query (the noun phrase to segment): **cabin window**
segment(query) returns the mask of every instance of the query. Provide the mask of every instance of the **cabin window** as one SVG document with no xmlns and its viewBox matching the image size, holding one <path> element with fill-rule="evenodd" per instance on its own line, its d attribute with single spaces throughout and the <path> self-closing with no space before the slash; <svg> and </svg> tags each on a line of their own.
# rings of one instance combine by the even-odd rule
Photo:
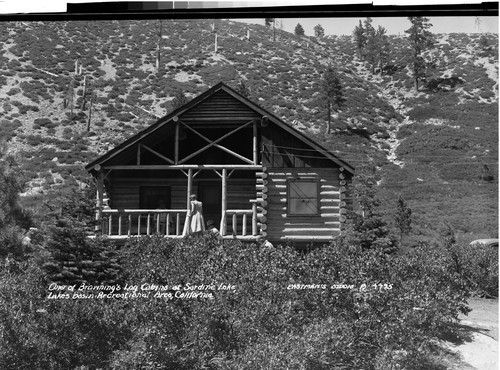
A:
<svg viewBox="0 0 500 370">
<path fill-rule="evenodd" d="M 171 191 L 170 186 L 141 186 L 140 189 L 140 203 L 139 205 L 140 209 L 155 209 L 159 208 L 166 209 L 170 209 Z"/>
<path fill-rule="evenodd" d="M 288 183 L 288 215 L 315 215 L 319 213 L 318 182 L 314 180 L 290 180 Z"/>
</svg>

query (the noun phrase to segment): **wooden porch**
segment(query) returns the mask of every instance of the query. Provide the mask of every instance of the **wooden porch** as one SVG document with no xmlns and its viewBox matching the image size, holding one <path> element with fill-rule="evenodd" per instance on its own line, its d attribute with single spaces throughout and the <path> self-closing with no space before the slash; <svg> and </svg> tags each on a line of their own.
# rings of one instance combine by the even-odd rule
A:
<svg viewBox="0 0 500 370">
<path fill-rule="evenodd" d="M 217 227 L 221 235 L 225 239 L 255 240 L 260 236 L 266 236 L 267 192 L 266 168 L 259 165 L 180 165 L 136 166 L 104 167 L 100 172 L 101 176 L 98 177 L 96 218 L 97 222 L 95 234 L 118 240 L 139 236 L 159 235 L 170 238 L 182 238 L 190 200 L 189 195 L 193 193 L 196 176 L 203 170 L 213 172 L 219 177 L 220 191 L 220 222 L 217 216 Z M 121 208 L 111 208 L 106 206 L 104 200 L 105 189 L 104 184 L 106 177 L 113 170 L 122 172 L 125 168 L 129 170 L 144 170 L 145 166 L 149 171 L 153 168 L 158 171 L 180 171 L 187 177 L 184 181 L 184 189 L 185 208 L 173 208 L 165 209 L 161 208 L 149 209 Z M 236 170 L 254 173 L 251 187 L 247 184 L 245 199 L 239 198 L 238 202 L 228 202 L 228 195 L 233 194 L 228 186 L 228 180 Z M 236 207 L 228 207 L 228 203 Z"/>
</svg>

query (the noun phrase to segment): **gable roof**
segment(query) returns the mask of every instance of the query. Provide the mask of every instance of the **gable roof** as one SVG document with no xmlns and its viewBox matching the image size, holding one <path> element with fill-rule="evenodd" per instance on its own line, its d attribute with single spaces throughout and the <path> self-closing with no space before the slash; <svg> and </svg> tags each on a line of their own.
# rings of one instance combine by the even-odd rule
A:
<svg viewBox="0 0 500 370">
<path fill-rule="evenodd" d="M 174 118 L 181 115 L 199 105 L 219 91 L 223 91 L 230 95 L 235 99 L 260 115 L 268 117 L 269 121 L 296 137 L 311 147 L 324 155 L 324 156 L 340 166 L 344 167 L 349 172 L 354 173 L 354 168 L 314 141 L 301 132 L 289 125 L 273 114 L 264 109 L 243 96 L 222 82 L 219 82 L 210 89 L 199 95 L 189 102 L 166 115 L 150 126 L 136 134 L 106 153 L 85 166 L 86 171 L 92 171 L 95 166 L 109 160 L 146 137 L 152 134 L 159 129 L 172 122 Z"/>
</svg>

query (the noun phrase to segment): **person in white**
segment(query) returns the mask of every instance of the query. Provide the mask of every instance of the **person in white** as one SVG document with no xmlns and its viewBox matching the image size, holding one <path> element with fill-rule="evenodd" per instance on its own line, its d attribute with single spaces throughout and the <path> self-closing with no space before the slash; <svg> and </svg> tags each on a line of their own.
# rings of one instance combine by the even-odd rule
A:
<svg viewBox="0 0 500 370">
<path fill-rule="evenodd" d="M 192 194 L 190 197 L 190 207 L 187 213 L 186 221 L 184 226 L 183 237 L 190 234 L 199 235 L 205 230 L 205 224 L 203 216 L 202 202 L 198 201 L 196 195 Z"/>
</svg>

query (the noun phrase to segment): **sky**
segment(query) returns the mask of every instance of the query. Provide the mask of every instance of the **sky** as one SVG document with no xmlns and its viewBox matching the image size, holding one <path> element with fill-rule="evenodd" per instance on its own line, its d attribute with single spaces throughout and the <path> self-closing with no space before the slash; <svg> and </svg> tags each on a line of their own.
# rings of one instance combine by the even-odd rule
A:
<svg viewBox="0 0 500 370">
<path fill-rule="evenodd" d="M 479 28 L 476 22 L 476 17 L 459 16 L 451 16 L 447 17 L 429 17 L 432 26 L 430 30 L 434 34 L 443 33 L 476 33 L 481 32 L 498 34 L 499 25 L 499 21 L 498 17 L 479 17 L 480 21 Z M 314 26 L 320 23 L 325 30 L 325 35 L 351 35 L 353 30 L 362 18 L 277 18 L 277 26 L 282 20 L 284 30 L 293 33 L 296 25 L 300 23 L 304 29 L 306 35 L 310 36 L 314 36 Z M 404 31 L 410 27 L 410 23 L 407 17 L 373 17 L 372 25 L 376 28 L 380 25 L 386 28 L 388 34 L 404 34 Z M 233 21 L 259 24 L 264 25 L 264 19 L 233 19 Z"/>
</svg>

